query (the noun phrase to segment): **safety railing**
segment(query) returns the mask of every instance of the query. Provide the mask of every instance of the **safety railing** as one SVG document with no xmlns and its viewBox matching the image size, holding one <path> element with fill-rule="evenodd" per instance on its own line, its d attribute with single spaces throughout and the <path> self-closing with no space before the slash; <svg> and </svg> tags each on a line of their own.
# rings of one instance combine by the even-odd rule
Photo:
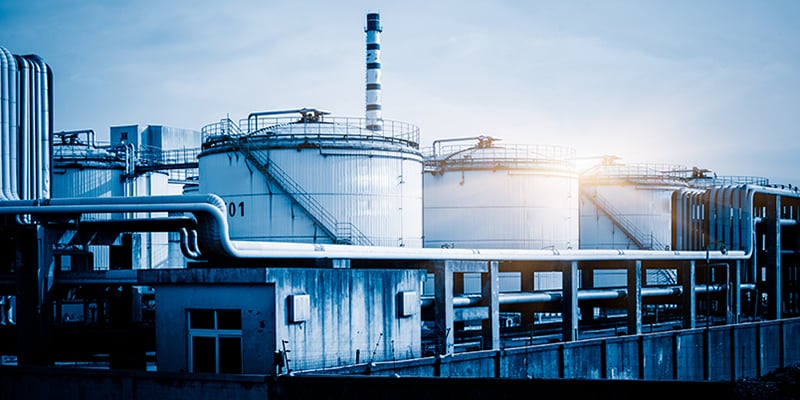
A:
<svg viewBox="0 0 800 400">
<path fill-rule="evenodd" d="M 594 204 L 596 208 L 606 214 L 612 222 L 615 225 L 640 249 L 661 250 L 665 250 L 666 246 L 655 238 L 652 234 L 647 234 L 637 227 L 636 224 L 630 221 L 599 193 L 588 193 L 586 189 L 581 189 L 581 193 Z"/>
<path fill-rule="evenodd" d="M 292 200 L 302 208 L 323 231 L 337 243 L 343 244 L 372 245 L 370 241 L 359 229 L 349 222 L 340 222 L 321 204 L 287 173 L 268 157 L 256 151 L 252 151 L 247 143 L 239 142 L 237 148 L 244 156 L 252 164 L 266 177 L 275 181 Z"/>
</svg>

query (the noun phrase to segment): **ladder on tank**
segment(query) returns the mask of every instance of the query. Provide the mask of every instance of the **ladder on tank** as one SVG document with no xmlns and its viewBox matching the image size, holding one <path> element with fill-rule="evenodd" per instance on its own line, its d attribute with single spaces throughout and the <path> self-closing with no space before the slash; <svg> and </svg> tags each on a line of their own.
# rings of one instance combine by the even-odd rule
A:
<svg viewBox="0 0 800 400">
<path fill-rule="evenodd" d="M 639 249 L 650 250 L 662 250 L 666 249 L 665 245 L 652 236 L 642 231 L 632 222 L 623 216 L 619 211 L 615 209 L 611 203 L 598 193 L 589 194 L 583 187 L 580 192 L 584 197 L 591 201 L 597 209 L 601 211 L 608 216 L 612 223 L 620 229 Z"/>
<path fill-rule="evenodd" d="M 273 161 L 257 152 L 251 151 L 246 143 L 238 142 L 235 148 L 267 178 L 276 183 L 287 195 L 290 199 L 302 209 L 325 234 L 338 244 L 349 244 L 369 246 L 373 245 L 369 239 L 354 225 L 349 222 L 340 222 L 321 204 L 310 194 L 304 190 L 300 184 L 293 179 Z"/>
</svg>

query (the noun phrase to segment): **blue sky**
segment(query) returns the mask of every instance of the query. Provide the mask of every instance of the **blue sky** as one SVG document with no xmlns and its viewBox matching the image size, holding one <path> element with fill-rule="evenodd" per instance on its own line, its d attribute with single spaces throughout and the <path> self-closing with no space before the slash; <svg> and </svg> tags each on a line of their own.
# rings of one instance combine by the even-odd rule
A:
<svg viewBox="0 0 800 400">
<path fill-rule="evenodd" d="M 39 54 L 54 69 L 55 130 L 92 129 L 105 136 L 110 126 L 137 123 L 197 129 L 227 116 L 244 119 L 250 112 L 316 106 L 340 116 L 363 116 L 364 103 L 365 14 L 380 11 L 382 23 L 383 118 L 413 123 L 420 127 L 422 147 L 437 139 L 482 135 L 499 136 L 505 143 L 559 145 L 574 148 L 580 158 L 615 154 L 627 163 L 665 163 L 713 169 L 720 175 L 748 175 L 768 177 L 774 183 L 800 183 L 800 2 L 794 1 L 479 1 L 310 1 L 298 2 L 248 1 L 207 2 L 175 1 L 0 1 L 0 44 L 15 54 Z"/>
</svg>

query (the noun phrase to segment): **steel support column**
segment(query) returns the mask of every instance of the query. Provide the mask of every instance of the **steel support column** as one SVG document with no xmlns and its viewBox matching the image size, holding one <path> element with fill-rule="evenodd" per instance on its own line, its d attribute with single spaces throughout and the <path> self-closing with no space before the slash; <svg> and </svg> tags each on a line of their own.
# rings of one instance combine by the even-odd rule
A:
<svg viewBox="0 0 800 400">
<path fill-rule="evenodd" d="M 579 271 L 580 279 L 580 289 L 586 290 L 587 289 L 594 289 L 594 267 L 584 267 Z M 594 320 L 594 307 L 590 304 L 588 305 L 584 305 L 580 307 L 581 313 L 581 318 L 585 323 L 590 322 Z"/>
<path fill-rule="evenodd" d="M 737 260 L 733 265 L 732 270 L 730 286 L 732 291 L 731 293 L 732 299 L 731 298 L 732 323 L 739 323 L 741 318 L 741 304 L 742 300 L 741 287 L 741 261 Z"/>
<path fill-rule="evenodd" d="M 480 305 L 488 308 L 488 318 L 482 321 L 483 350 L 500 350 L 500 325 L 499 280 L 498 261 L 492 261 L 488 263 L 488 273 L 481 273 L 481 281 L 482 291 Z"/>
<path fill-rule="evenodd" d="M 453 298 L 453 275 L 451 263 L 447 261 L 437 261 L 433 263 L 434 283 L 434 287 L 436 326 L 440 339 L 440 346 L 438 350 L 438 354 L 448 355 L 452 355 L 454 351 L 454 321 Z"/>
<path fill-rule="evenodd" d="M 642 260 L 638 260 L 628 265 L 627 272 L 627 315 L 628 335 L 637 335 L 642 333 L 642 320 L 643 310 L 641 293 L 643 280 L 642 277 Z"/>
<path fill-rule="evenodd" d="M 768 298 L 767 318 L 774 320 L 781 319 L 782 315 L 782 282 L 781 259 L 781 227 L 780 223 L 781 211 L 781 197 L 774 194 L 773 201 L 767 201 L 765 223 L 767 224 L 766 229 L 766 271 Z"/>
<path fill-rule="evenodd" d="M 562 316 L 563 330 L 562 337 L 564 342 L 578 340 L 578 261 L 562 262 Z"/>
<path fill-rule="evenodd" d="M 683 264 L 679 270 L 679 278 L 682 289 L 681 303 L 682 307 L 683 323 L 683 328 L 692 329 L 696 327 L 696 295 L 695 291 L 696 281 L 696 268 L 695 261 L 690 261 Z"/>
</svg>

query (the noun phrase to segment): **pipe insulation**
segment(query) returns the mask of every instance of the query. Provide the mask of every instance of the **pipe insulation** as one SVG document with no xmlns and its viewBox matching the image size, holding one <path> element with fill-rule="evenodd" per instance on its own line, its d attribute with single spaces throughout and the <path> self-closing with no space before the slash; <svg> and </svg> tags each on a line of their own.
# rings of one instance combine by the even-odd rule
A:
<svg viewBox="0 0 800 400">
<path fill-rule="evenodd" d="M 159 212 L 194 213 L 198 228 L 198 246 L 204 257 L 255 259 L 284 258 L 442 261 L 448 260 L 481 261 L 547 261 L 560 262 L 602 260 L 629 261 L 644 260 L 667 260 L 671 261 L 712 260 L 718 261 L 746 259 L 748 255 L 742 251 L 661 251 L 639 250 L 564 250 L 492 249 L 453 249 L 334 245 L 274 242 L 234 241 L 230 239 L 224 201 L 219 196 L 211 195 L 90 198 L 68 198 L 41 200 L 21 200 L 0 202 L 0 214 L 41 216 L 50 215 L 79 215 L 85 213 L 138 213 Z"/>
</svg>

